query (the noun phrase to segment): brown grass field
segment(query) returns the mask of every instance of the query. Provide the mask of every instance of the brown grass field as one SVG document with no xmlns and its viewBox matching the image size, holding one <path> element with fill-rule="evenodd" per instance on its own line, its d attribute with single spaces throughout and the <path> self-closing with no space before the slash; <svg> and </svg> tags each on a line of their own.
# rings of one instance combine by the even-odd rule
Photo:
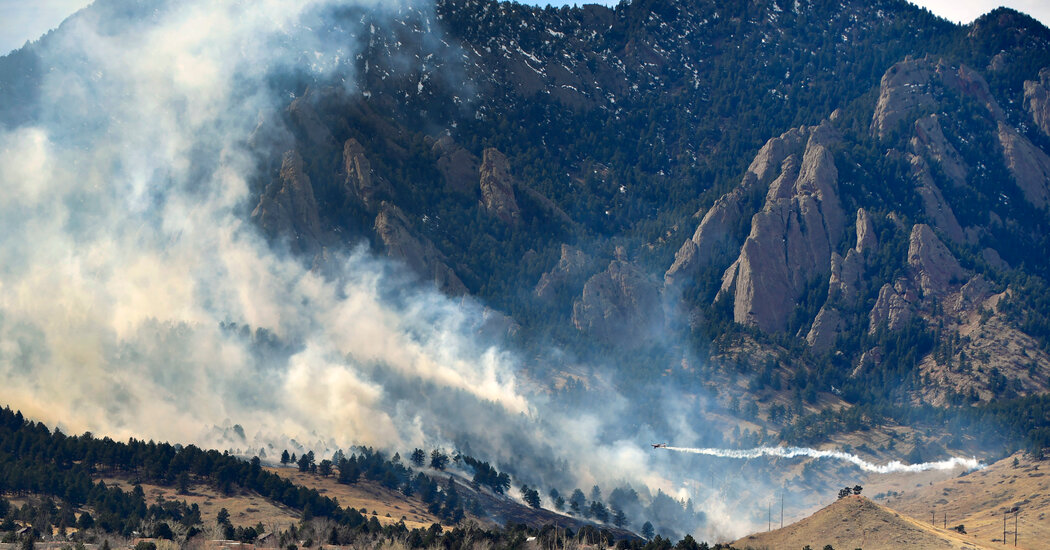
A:
<svg viewBox="0 0 1050 550">
<path fill-rule="evenodd" d="M 743 549 L 766 550 L 798 550 L 807 545 L 818 550 L 829 544 L 837 549 L 890 550 L 906 549 L 927 550 L 977 550 L 997 548 L 994 544 L 977 542 L 971 536 L 963 535 L 951 530 L 935 528 L 875 503 L 862 496 L 852 496 L 837 500 L 809 517 L 780 529 L 750 535 L 733 542 L 734 547 Z"/>
</svg>

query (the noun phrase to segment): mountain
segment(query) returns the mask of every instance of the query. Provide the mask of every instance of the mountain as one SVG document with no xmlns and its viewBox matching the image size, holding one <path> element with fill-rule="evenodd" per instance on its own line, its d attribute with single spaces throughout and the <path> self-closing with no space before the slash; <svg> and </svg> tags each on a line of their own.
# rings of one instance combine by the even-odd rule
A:
<svg viewBox="0 0 1050 550">
<path fill-rule="evenodd" d="M 329 454 L 349 442 L 401 449 L 447 446 L 482 456 L 543 493 L 615 482 L 631 518 L 666 536 L 686 531 L 738 536 L 747 520 L 689 499 L 744 504 L 788 480 L 815 491 L 856 474 L 855 468 L 728 466 L 710 459 L 638 452 L 647 440 L 732 448 L 783 444 L 841 448 L 870 460 L 930 461 L 951 453 L 989 457 L 1050 446 L 1050 75 L 1050 30 L 1022 13 L 1001 8 L 961 27 L 901 0 L 637 0 L 607 7 L 541 8 L 491 0 L 275 3 L 248 14 L 240 3 L 98 0 L 53 32 L 0 60 L 0 140 L 6 237 L 0 244 L 0 375 L 24 408 L 124 434 L 182 435 L 224 422 L 256 422 L 259 436 L 218 439 L 216 446 L 274 450 L 282 437 Z M 98 388 L 121 388 L 113 400 Z"/>
<path fill-rule="evenodd" d="M 292 126 L 294 139 L 258 153 L 270 163 L 253 217 L 272 238 L 287 240 L 308 259 L 339 243 L 365 239 L 450 295 L 471 294 L 508 317 L 508 331 L 527 348 L 553 341 L 586 357 L 611 358 L 625 350 L 669 367 L 698 352 L 710 375 L 726 362 L 737 364 L 741 375 L 754 378 L 770 356 L 786 389 L 841 397 L 848 403 L 955 406 L 1044 393 L 1050 371 L 1046 241 L 1050 195 L 1050 135 L 1045 123 L 1046 70 L 1050 65 L 1050 31 L 1022 13 L 999 9 L 966 26 L 955 26 L 904 2 L 630 2 L 619 6 L 547 9 L 472 0 L 451 0 L 384 13 L 351 9 L 369 28 L 344 39 L 368 44 L 353 65 L 361 86 L 350 90 L 322 80 L 294 82 L 291 101 L 280 116 Z M 312 190 L 288 173 L 288 154 L 303 156 L 302 171 Z M 627 380 L 651 374 L 622 363 L 618 369 Z M 327 20 L 332 33 L 349 14 Z"/>
</svg>

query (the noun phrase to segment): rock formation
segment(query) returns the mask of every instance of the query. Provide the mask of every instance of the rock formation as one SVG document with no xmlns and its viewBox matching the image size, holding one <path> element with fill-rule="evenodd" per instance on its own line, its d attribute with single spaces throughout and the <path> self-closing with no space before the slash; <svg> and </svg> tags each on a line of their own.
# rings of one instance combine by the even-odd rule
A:
<svg viewBox="0 0 1050 550">
<path fill-rule="evenodd" d="M 290 240 L 290 247 L 297 252 L 316 253 L 320 248 L 322 233 L 318 212 L 318 207 L 310 179 L 305 173 L 303 159 L 297 151 L 293 150 L 284 153 L 278 177 L 268 185 L 251 216 L 268 236 L 287 236 Z"/>
<path fill-rule="evenodd" d="M 591 277 L 584 286 L 582 295 L 574 302 L 572 320 L 576 328 L 605 342 L 628 346 L 640 343 L 648 336 L 659 333 L 663 328 L 662 309 L 658 283 L 635 265 L 622 259 L 611 261 L 607 269 Z"/>
<path fill-rule="evenodd" d="M 323 123 L 312 104 L 314 96 L 310 90 L 290 103 L 287 109 L 288 114 L 296 129 L 306 138 L 306 142 L 311 145 L 324 147 L 337 146 L 336 142 L 327 126 Z"/>
<path fill-rule="evenodd" d="M 374 231 L 386 250 L 388 256 L 401 260 L 422 277 L 433 281 L 444 293 L 456 295 L 465 294 L 468 290 L 453 270 L 447 265 L 445 256 L 438 250 L 430 240 L 414 232 L 404 213 L 396 205 L 384 201 L 379 206 L 379 212 L 374 223 Z"/>
<path fill-rule="evenodd" d="M 558 263 L 549 271 L 543 274 L 534 289 L 534 295 L 540 299 L 551 300 L 571 287 L 575 281 L 583 281 L 591 268 L 592 259 L 578 248 L 567 244 L 562 244 L 560 257 Z"/>
<path fill-rule="evenodd" d="M 788 155 L 799 150 L 811 132 L 805 128 L 790 130 L 779 137 L 770 139 L 760 150 L 750 165 L 740 185 L 716 200 L 704 216 L 691 238 L 685 242 L 676 254 L 674 262 L 665 275 L 665 285 L 670 287 L 680 283 L 694 275 L 699 267 L 738 252 L 747 230 L 745 225 L 759 206 L 751 197 L 764 195 L 773 179 L 784 170 L 783 164 Z"/>
<path fill-rule="evenodd" d="M 866 210 L 859 208 L 856 219 L 856 245 L 847 251 L 845 258 L 836 252 L 832 253 L 831 258 L 830 274 L 827 299 L 817 315 L 806 337 L 808 343 L 814 348 L 822 351 L 830 348 L 839 334 L 848 329 L 847 320 L 840 309 L 843 305 L 852 305 L 860 298 L 864 288 L 863 278 L 867 256 L 877 248 L 878 244 L 871 219 Z"/>
<path fill-rule="evenodd" d="M 908 288 L 909 282 L 905 280 L 900 280 L 894 285 L 887 283 L 882 286 L 879 292 L 878 297 L 872 310 L 869 315 L 869 333 L 873 333 L 884 325 L 890 330 L 896 330 L 901 328 L 915 315 L 916 297 Z"/>
<path fill-rule="evenodd" d="M 893 65 L 883 76 L 880 82 L 880 91 L 871 125 L 871 134 L 880 138 L 885 137 L 888 132 L 892 130 L 914 109 L 933 107 L 936 102 L 929 90 L 932 69 L 926 59 L 907 59 Z"/>
<path fill-rule="evenodd" d="M 734 301 L 734 320 L 739 323 L 756 326 L 770 333 L 786 330 L 789 316 L 807 283 L 815 277 L 827 275 L 830 269 L 830 257 L 843 233 L 845 218 L 838 195 L 837 171 L 832 156 L 822 141 L 830 139 L 824 132 L 815 132 L 808 141 L 801 161 L 792 155 L 785 159 L 780 176 L 770 184 L 764 207 L 752 218 L 751 231 L 740 250 L 740 255 L 725 273 L 719 296 L 732 294 Z"/>
<path fill-rule="evenodd" d="M 952 254 L 927 224 L 917 224 L 913 226 L 909 241 L 908 264 L 913 271 L 913 279 L 916 283 L 924 298 L 929 297 L 942 296 L 947 293 L 950 287 L 961 285 L 967 278 L 967 274 Z"/>
<path fill-rule="evenodd" d="M 1038 80 L 1024 82 L 1024 98 L 1025 106 L 1036 125 L 1044 134 L 1050 136 L 1050 68 L 1044 68 L 1039 71 Z"/>
<path fill-rule="evenodd" d="M 987 84 L 979 74 L 965 66 L 954 67 L 941 60 L 935 61 L 929 57 L 915 59 L 909 58 L 895 64 L 885 73 L 880 82 L 880 91 L 870 129 L 873 136 L 882 138 L 897 127 L 911 112 L 936 107 L 935 88 L 944 88 L 969 96 L 982 103 L 995 120 L 1002 120 L 1005 115 L 992 95 Z"/>
<path fill-rule="evenodd" d="M 373 172 L 371 165 L 365 154 L 364 148 L 356 139 L 350 138 L 345 142 L 343 150 L 344 191 L 347 196 L 354 198 L 362 203 L 368 211 L 374 211 L 381 200 L 391 200 L 394 196 L 394 189 L 387 181 Z"/>
<path fill-rule="evenodd" d="M 965 233 L 932 176 L 929 165 L 924 158 L 909 153 L 905 156 L 912 169 L 911 175 L 915 181 L 916 189 L 922 201 L 925 214 L 930 218 L 936 228 L 953 241 L 958 242 L 963 242 L 965 238 Z"/>
<path fill-rule="evenodd" d="M 1006 164 L 1017 184 L 1021 189 L 1026 200 L 1038 208 L 1046 208 L 1050 201 L 1050 157 L 1017 132 L 1014 128 L 1000 121 L 998 127 L 998 136 L 1001 143 Z"/>
<path fill-rule="evenodd" d="M 516 200 L 514 190 L 514 183 L 509 168 L 509 164 L 505 156 L 495 148 L 487 148 L 483 154 L 483 159 L 480 170 L 480 185 L 482 206 L 487 212 L 509 225 L 518 225 L 521 221 L 521 213 Z"/>
</svg>

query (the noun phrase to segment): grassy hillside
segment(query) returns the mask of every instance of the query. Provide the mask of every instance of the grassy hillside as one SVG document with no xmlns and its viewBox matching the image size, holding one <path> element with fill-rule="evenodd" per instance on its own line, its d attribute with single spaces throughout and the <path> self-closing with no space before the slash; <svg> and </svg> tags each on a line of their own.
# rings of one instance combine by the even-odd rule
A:
<svg viewBox="0 0 1050 550">
<path fill-rule="evenodd" d="M 829 544 L 834 548 L 861 548 L 865 550 L 894 550 L 902 548 L 922 550 L 933 549 L 956 550 L 993 548 L 993 544 L 983 544 L 954 531 L 936 528 L 877 504 L 861 496 L 850 496 L 838 500 L 809 517 L 781 529 L 750 535 L 736 541 L 732 545 L 743 548 L 778 550 L 797 549 L 805 547 L 824 548 Z"/>
</svg>

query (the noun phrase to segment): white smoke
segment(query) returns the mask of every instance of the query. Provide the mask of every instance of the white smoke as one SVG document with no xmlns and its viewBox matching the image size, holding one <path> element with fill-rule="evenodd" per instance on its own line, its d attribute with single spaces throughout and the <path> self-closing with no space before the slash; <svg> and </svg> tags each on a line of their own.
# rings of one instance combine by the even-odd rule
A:
<svg viewBox="0 0 1050 550">
<path fill-rule="evenodd" d="M 983 464 L 975 458 L 953 457 L 945 460 L 912 464 L 906 464 L 896 460 L 883 464 L 876 464 L 865 460 L 856 455 L 840 451 L 834 451 L 797 447 L 762 447 L 746 449 L 693 448 L 668 446 L 663 448 L 672 451 L 735 459 L 751 459 L 763 457 L 791 458 L 802 457 L 839 460 L 851 463 L 865 471 L 879 474 L 906 472 L 910 473 L 934 470 L 950 470 L 962 467 L 968 471 L 985 468 Z"/>
</svg>

